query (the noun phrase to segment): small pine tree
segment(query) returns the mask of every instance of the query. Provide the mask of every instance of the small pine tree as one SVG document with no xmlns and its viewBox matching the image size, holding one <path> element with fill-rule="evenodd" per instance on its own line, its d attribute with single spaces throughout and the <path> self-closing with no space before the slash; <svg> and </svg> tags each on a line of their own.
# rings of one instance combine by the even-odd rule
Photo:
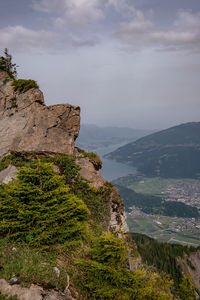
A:
<svg viewBox="0 0 200 300">
<path fill-rule="evenodd" d="M 12 239 L 24 240 L 37 247 L 42 247 L 57 243 L 62 243 L 69 239 L 79 239 L 84 235 L 86 228 L 86 221 L 89 215 L 89 211 L 83 201 L 69 192 L 69 187 L 65 185 L 63 177 L 58 174 L 55 170 L 55 165 L 48 163 L 42 163 L 39 161 L 31 167 L 22 167 L 18 173 L 17 180 L 6 185 L 4 185 L 3 190 L 0 195 L 0 236 L 7 236 Z"/>
<path fill-rule="evenodd" d="M 180 288 L 180 299 L 185 300 L 195 300 L 196 298 L 195 286 L 194 285 L 191 278 L 188 274 L 185 274 L 182 280 L 182 281 L 179 286 Z"/>
<path fill-rule="evenodd" d="M 146 299 L 172 300 L 173 298 L 170 289 L 173 283 L 170 279 L 168 275 L 158 275 L 157 273 L 145 270 L 141 270 L 133 271 L 127 270 L 123 263 L 126 257 L 126 248 L 122 239 L 119 239 L 110 233 L 104 233 L 97 241 L 91 251 L 91 260 L 80 260 L 76 262 L 80 268 L 80 271 L 82 271 L 81 278 L 82 287 L 86 294 L 87 299 L 108 299 L 116 300 L 120 299 L 129 300 L 142 300 Z"/>
<path fill-rule="evenodd" d="M 4 56 L 0 56 L 0 70 L 6 71 L 8 74 L 12 79 L 16 79 L 17 75 L 17 69 L 16 71 L 17 65 L 12 63 L 12 56 L 8 53 L 8 49 L 6 47 L 4 50 Z"/>
<path fill-rule="evenodd" d="M 122 239 L 120 238 L 116 238 L 112 233 L 108 233 L 106 232 L 100 236 L 97 240 L 95 245 L 91 252 L 92 256 L 93 259 L 101 263 L 107 264 L 108 265 L 112 265 L 119 266 L 125 260 L 126 254 L 126 248 L 124 243 Z"/>
</svg>

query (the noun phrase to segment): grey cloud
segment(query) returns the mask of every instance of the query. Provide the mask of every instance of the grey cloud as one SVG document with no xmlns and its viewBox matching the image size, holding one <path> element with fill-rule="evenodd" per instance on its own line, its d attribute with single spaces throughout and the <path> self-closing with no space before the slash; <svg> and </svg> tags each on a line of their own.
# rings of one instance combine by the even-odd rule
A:
<svg viewBox="0 0 200 300">
<path fill-rule="evenodd" d="M 37 31 L 31 30 L 33 29 L 28 29 L 22 26 L 11 26 L 0 29 L 0 47 L 2 48 L 6 46 L 7 47 L 16 51 L 20 50 L 25 51 L 30 50 L 30 49 L 34 50 L 38 49 L 39 50 L 48 48 L 53 46 L 55 42 L 59 39 L 59 35 L 55 33 L 42 30 Z"/>
<path fill-rule="evenodd" d="M 114 8 L 116 12 L 122 15 L 122 16 L 129 17 L 134 16 L 136 12 L 135 7 L 131 4 L 130 0 L 107 0 L 105 4 L 105 8 Z"/>
<path fill-rule="evenodd" d="M 79 28 L 84 27 L 104 18 L 104 13 L 101 7 L 102 0 L 42 0 L 34 2 L 32 7 L 36 10 L 48 13 L 55 14 L 55 13 L 59 15 L 58 17 L 55 17 L 55 24 L 60 25 L 64 25 L 66 24 L 78 27 Z"/>
<path fill-rule="evenodd" d="M 171 30 L 160 30 L 158 26 L 152 20 L 148 18 L 139 10 L 136 15 L 132 20 L 128 22 L 124 22 L 120 24 L 120 28 L 116 32 L 116 36 L 121 42 L 126 44 L 136 49 L 143 47 L 151 47 L 156 48 L 163 51 L 182 50 L 200 50 L 200 13 L 194 14 L 188 11 L 179 11 L 178 16 L 173 25 Z"/>
<path fill-rule="evenodd" d="M 8 47 L 10 49 L 15 52 L 36 51 L 57 51 L 62 52 L 67 48 L 74 47 L 93 46 L 99 41 L 95 37 L 91 38 L 86 38 L 77 36 L 71 33 L 59 33 L 51 31 L 40 30 L 36 31 L 37 30 L 28 29 L 22 26 L 8 26 L 10 27 L 0 28 L 0 48 Z"/>
</svg>

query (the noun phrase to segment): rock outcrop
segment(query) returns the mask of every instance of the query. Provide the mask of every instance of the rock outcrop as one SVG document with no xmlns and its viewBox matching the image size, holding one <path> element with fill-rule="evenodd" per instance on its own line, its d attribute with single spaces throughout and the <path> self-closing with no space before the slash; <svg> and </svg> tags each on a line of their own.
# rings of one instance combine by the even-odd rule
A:
<svg viewBox="0 0 200 300">
<path fill-rule="evenodd" d="M 89 181 L 91 186 L 94 186 L 95 188 L 99 188 L 104 186 L 106 182 L 101 175 L 99 171 L 99 168 L 97 168 L 94 162 L 88 158 L 84 157 L 80 158 L 81 157 L 77 157 L 76 162 L 80 167 L 80 174 L 81 176 Z"/>
<path fill-rule="evenodd" d="M 191 276 L 192 280 L 196 287 L 200 290 L 200 250 L 197 251 L 192 253 L 188 256 L 186 255 L 182 258 L 179 257 L 177 260 L 182 270 L 185 274 L 189 274 Z M 190 261 L 190 263 L 187 262 Z"/>
<path fill-rule="evenodd" d="M 0 279 L 0 292 L 5 295 L 10 296 L 17 296 L 18 299 L 23 300 L 73 300 L 75 299 L 70 296 L 70 291 L 68 290 L 63 293 L 59 292 L 55 290 L 45 290 L 40 286 L 32 284 L 30 288 L 21 287 L 20 285 L 16 284 L 10 285 L 6 280 L 2 279 Z"/>
<path fill-rule="evenodd" d="M 0 71 L 0 153 L 0 157 L 4 156 L 10 153 L 22 153 L 47 154 L 64 153 L 73 155 L 75 153 L 74 142 L 79 133 L 80 125 L 80 108 L 77 106 L 73 106 L 68 104 L 48 106 L 45 105 L 43 95 L 39 89 L 33 88 L 23 93 L 15 92 L 12 84 L 13 80 L 7 80 L 7 73 L 3 71 Z"/>
<path fill-rule="evenodd" d="M 11 181 L 16 178 L 17 168 L 14 166 L 11 165 L 11 163 L 8 167 L 0 172 L 0 183 L 8 184 Z"/>
</svg>

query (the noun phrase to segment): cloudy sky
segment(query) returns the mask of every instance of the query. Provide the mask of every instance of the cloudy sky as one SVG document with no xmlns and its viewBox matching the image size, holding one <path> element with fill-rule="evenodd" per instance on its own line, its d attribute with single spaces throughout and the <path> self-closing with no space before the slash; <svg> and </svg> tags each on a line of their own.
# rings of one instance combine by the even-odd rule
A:
<svg viewBox="0 0 200 300">
<path fill-rule="evenodd" d="M 108 125 L 139 128 L 161 129 L 181 123 L 193 121 L 200 121 L 200 0 L 47 0 L 0 0 L 0 51 L 2 56 L 3 50 L 6 46 L 13 56 L 13 60 L 19 65 L 18 72 L 18 78 L 31 78 L 37 80 L 45 96 L 46 104 L 69 103 L 81 106 L 82 123 L 91 123 L 103 126 Z"/>
</svg>

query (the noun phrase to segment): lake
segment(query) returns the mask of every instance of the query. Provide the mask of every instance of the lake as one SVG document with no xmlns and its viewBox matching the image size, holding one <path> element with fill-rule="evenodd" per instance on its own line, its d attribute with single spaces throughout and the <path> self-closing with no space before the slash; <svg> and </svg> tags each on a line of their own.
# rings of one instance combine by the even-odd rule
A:
<svg viewBox="0 0 200 300">
<path fill-rule="evenodd" d="M 117 178 L 131 174 L 135 175 L 137 172 L 136 168 L 134 168 L 128 165 L 104 158 L 103 157 L 104 154 L 111 152 L 118 148 L 122 146 L 122 144 L 117 145 L 101 148 L 96 149 L 95 152 L 100 155 L 102 162 L 102 169 L 100 170 L 102 177 L 106 179 L 107 181 L 111 181 Z"/>
</svg>

